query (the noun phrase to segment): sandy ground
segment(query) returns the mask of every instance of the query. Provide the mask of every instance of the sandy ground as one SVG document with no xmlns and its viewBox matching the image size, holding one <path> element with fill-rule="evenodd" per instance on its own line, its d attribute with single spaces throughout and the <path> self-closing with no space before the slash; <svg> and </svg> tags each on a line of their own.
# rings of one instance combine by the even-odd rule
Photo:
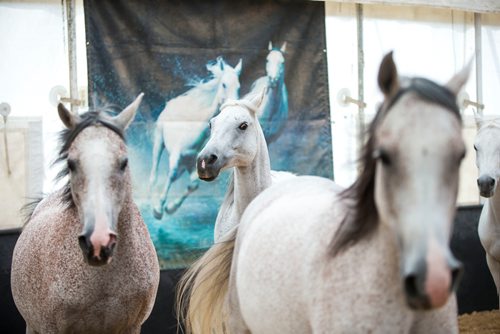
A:
<svg viewBox="0 0 500 334">
<path fill-rule="evenodd" d="M 493 310 L 491 311 L 473 312 L 469 314 L 464 314 L 458 317 L 459 323 L 460 334 L 470 334 L 474 333 L 489 334 L 496 334 L 500 333 L 500 310 Z"/>
</svg>

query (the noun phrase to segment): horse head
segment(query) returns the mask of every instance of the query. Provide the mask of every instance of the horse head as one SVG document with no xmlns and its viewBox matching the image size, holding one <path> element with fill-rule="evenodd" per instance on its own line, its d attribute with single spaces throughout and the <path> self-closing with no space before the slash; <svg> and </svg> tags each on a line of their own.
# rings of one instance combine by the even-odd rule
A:
<svg viewBox="0 0 500 334">
<path fill-rule="evenodd" d="M 280 49 L 272 47 L 272 42 L 269 42 L 268 49 L 270 51 L 267 57 L 266 62 L 266 71 L 269 83 L 271 87 L 275 87 L 279 81 L 280 81 L 284 74 L 284 66 L 285 60 L 284 55 L 286 48 L 286 43 L 285 41 Z"/>
<path fill-rule="evenodd" d="M 223 104 L 227 99 L 238 99 L 240 86 L 239 77 L 241 73 L 242 65 L 242 60 L 240 59 L 236 66 L 232 67 L 223 60 L 222 57 L 218 57 L 215 63 L 209 63 L 206 68 L 213 74 L 214 78 L 218 79 L 217 83 L 218 83 L 216 92 L 215 99 L 219 105 Z"/>
<path fill-rule="evenodd" d="M 209 124 L 211 131 L 209 139 L 202 151 L 198 154 L 197 163 L 197 169 L 199 177 L 203 180 L 208 181 L 212 181 L 219 175 L 220 171 L 228 168 L 249 166 L 254 159 L 259 148 L 259 140 L 263 140 L 263 133 L 256 115 L 258 109 L 263 100 L 263 94 L 257 94 L 248 99 L 234 100 L 229 100 L 221 106 L 221 111 L 216 117 L 212 118 Z"/>
<path fill-rule="evenodd" d="M 372 159 L 374 171 L 374 200 L 380 222 L 396 232 L 400 250 L 400 270 L 407 302 L 412 309 L 428 309 L 442 307 L 457 285 L 458 278 L 462 267 L 450 251 L 449 244 L 455 213 L 460 164 L 465 155 L 465 146 L 461 133 L 461 118 L 456 102 L 456 96 L 469 77 L 470 64 L 457 74 L 444 87 L 426 79 L 416 78 L 401 81 L 399 77 L 391 53 L 385 56 L 379 69 L 378 80 L 379 86 L 385 96 L 384 102 L 372 125 L 368 159 Z"/>
<path fill-rule="evenodd" d="M 123 133 L 133 119 L 143 96 L 141 93 L 133 103 L 128 106 L 117 116 L 111 117 L 98 112 L 88 112 L 80 116 L 69 111 L 61 104 L 57 105 L 60 118 L 67 128 L 62 134 L 63 146 L 60 152 L 60 160 L 66 160 L 67 165 L 61 174 L 69 174 L 69 181 L 65 190 L 65 200 L 77 209 L 79 221 L 82 225 L 78 240 L 85 259 L 89 264 L 95 266 L 104 265 L 110 262 L 118 239 L 117 232 L 118 228 L 117 224 L 119 215 L 126 201 L 125 194 L 130 194 L 130 173 L 128 167 L 127 149 L 123 137 Z"/>
<path fill-rule="evenodd" d="M 485 121 L 481 118 L 479 121 L 480 116 L 476 116 L 476 120 L 479 128 L 474 142 L 474 148 L 476 152 L 476 164 L 478 168 L 479 174 L 477 182 L 481 197 L 491 197 L 495 194 L 495 190 L 500 178 L 500 120 L 495 120 Z"/>
</svg>

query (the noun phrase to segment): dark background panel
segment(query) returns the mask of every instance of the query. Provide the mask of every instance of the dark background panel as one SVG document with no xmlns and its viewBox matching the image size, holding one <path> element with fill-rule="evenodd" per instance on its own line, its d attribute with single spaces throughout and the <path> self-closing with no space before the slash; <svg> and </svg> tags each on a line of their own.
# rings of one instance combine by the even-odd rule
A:
<svg viewBox="0 0 500 334">
<path fill-rule="evenodd" d="M 181 268 L 188 264 L 212 243 L 215 218 L 227 188 L 225 178 L 209 183 L 201 182 L 197 190 L 190 195 L 176 212 L 156 220 L 152 214 L 152 206 L 157 203 L 166 181 L 169 153 L 166 149 L 161 158 L 157 184 L 151 190 L 148 186 L 152 162 L 153 139 L 158 117 L 168 101 L 186 92 L 201 81 L 211 79 L 206 65 L 220 56 L 233 68 L 242 59 L 240 98 L 248 93 L 253 82 L 266 74 L 266 61 L 269 41 L 278 49 L 286 43 L 284 78 L 288 94 L 288 117 L 280 136 L 268 145 L 272 169 L 288 171 L 304 175 L 316 175 L 333 178 L 330 111 L 328 93 L 324 9 L 323 2 L 264 0 L 255 1 L 211 0 L 192 0 L 188 1 L 168 0 L 118 0 L 114 1 L 84 0 L 90 104 L 95 109 L 106 105 L 117 106 L 116 111 L 126 106 L 140 92 L 146 93 L 137 115 L 126 134 L 134 187 L 134 197 L 150 232 L 163 269 Z M 194 168 L 195 159 L 187 160 L 179 178 L 174 182 L 167 197 L 169 203 L 181 198 L 190 182 L 188 175 L 183 170 Z M 166 111 L 173 113 L 184 111 L 180 109 Z M 207 124 L 208 119 L 194 120 Z M 186 126 L 186 133 L 193 130 Z M 201 135 L 200 148 L 204 139 Z"/>
<path fill-rule="evenodd" d="M 477 206 L 459 208 L 455 221 L 455 227 L 451 244 L 452 250 L 456 257 L 464 263 L 465 271 L 457 293 L 459 309 L 460 314 L 475 311 L 498 309 L 498 299 L 494 284 L 486 264 L 484 250 L 480 244 L 477 232 L 477 228 L 481 207 Z M 10 287 L 10 272 L 12 253 L 19 231 L 0 232 L 0 333 L 25 334 L 24 322 L 13 303 Z M 177 322 L 174 315 L 174 299 L 175 287 L 183 270 L 167 270 L 161 272 L 160 284 L 154 308 L 151 315 L 144 325 L 142 334 L 175 333 Z"/>
</svg>

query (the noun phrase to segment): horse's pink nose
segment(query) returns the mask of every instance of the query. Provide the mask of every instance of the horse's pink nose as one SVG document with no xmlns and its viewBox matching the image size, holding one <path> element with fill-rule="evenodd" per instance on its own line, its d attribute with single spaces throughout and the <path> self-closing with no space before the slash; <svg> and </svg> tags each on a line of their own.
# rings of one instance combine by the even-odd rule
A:
<svg viewBox="0 0 500 334">
<path fill-rule="evenodd" d="M 116 240 L 116 234 L 111 231 L 109 229 L 105 231 L 94 231 L 90 237 L 90 242 L 92 246 L 93 250 L 94 256 L 99 259 L 101 255 L 101 251 L 114 247 Z"/>
<path fill-rule="evenodd" d="M 89 264 L 98 266 L 109 263 L 115 247 L 117 240 L 117 234 L 108 229 L 104 231 L 93 231 L 90 236 L 85 233 L 79 236 L 79 242 L 85 258 Z"/>
<path fill-rule="evenodd" d="M 456 288 L 462 272 L 462 264 L 458 261 L 450 254 L 447 256 L 434 240 L 431 240 L 428 247 L 426 257 L 417 262 L 413 270 L 404 276 L 404 286 L 408 304 L 412 309 L 429 309 L 438 308 L 446 304 L 450 295 Z"/>
</svg>

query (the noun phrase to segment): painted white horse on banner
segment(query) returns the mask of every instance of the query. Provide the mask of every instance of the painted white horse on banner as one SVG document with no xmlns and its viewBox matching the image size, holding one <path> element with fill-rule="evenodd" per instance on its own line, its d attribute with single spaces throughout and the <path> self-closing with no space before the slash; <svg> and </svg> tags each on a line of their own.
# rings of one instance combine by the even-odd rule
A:
<svg viewBox="0 0 500 334">
<path fill-rule="evenodd" d="M 279 48 L 273 47 L 270 41 L 268 47 L 269 53 L 266 59 L 266 75 L 257 79 L 252 85 L 251 90 L 245 97 L 252 96 L 265 90 L 265 95 L 262 105 L 259 109 L 257 114 L 264 133 L 267 144 L 274 142 L 281 134 L 286 124 L 288 117 L 288 95 L 285 80 L 285 60 L 286 42 Z"/>
<path fill-rule="evenodd" d="M 478 126 L 478 132 L 475 139 L 474 147 L 476 151 L 476 162 L 479 172 L 479 176 L 477 180 L 480 195 L 486 198 L 480 217 L 478 228 L 478 232 L 482 245 L 486 252 L 486 260 L 497 289 L 497 293 L 500 294 L 500 191 L 498 191 L 498 185 L 500 181 L 500 119 L 488 120 L 483 120 L 482 117 L 476 114 L 476 123 Z"/>
<path fill-rule="evenodd" d="M 377 81 L 386 98 L 370 128 L 369 137 L 363 152 L 360 178 L 350 187 L 342 192 L 331 180 L 311 176 L 297 177 L 268 188 L 252 201 L 245 211 L 238 228 L 225 308 L 221 307 L 228 317 L 227 327 L 229 333 L 458 333 L 456 299 L 454 293 L 461 267 L 450 251 L 449 242 L 455 213 L 460 164 L 466 152 L 461 133 L 462 124 L 455 96 L 468 79 L 470 65 L 453 77 L 444 87 L 422 78 L 400 79 L 391 52 L 382 60 Z M 212 318 L 212 328 L 227 317 L 220 312 Z M 213 308 L 220 307 L 206 301 Z"/>
<path fill-rule="evenodd" d="M 27 325 L 26 333 L 140 333 L 141 326 L 152 310 L 156 296 L 160 276 L 158 260 L 150 235 L 132 198 L 132 184 L 124 135 L 125 130 L 132 121 L 142 98 L 142 93 L 135 101 L 114 118 L 102 112 L 90 112 L 80 115 L 73 114 L 60 103 L 58 107 L 60 117 L 67 128 L 61 135 L 62 145 L 58 160 L 65 164 L 59 177 L 68 176 L 68 182 L 63 189 L 49 195 L 36 206 L 16 243 L 13 255 L 11 283 L 14 300 Z"/>
<path fill-rule="evenodd" d="M 227 99 L 237 99 L 239 95 L 239 76 L 241 72 L 242 64 L 241 60 L 234 68 L 227 64 L 220 56 L 215 63 L 209 63 L 206 68 L 214 75 L 210 80 L 202 82 L 185 93 L 168 101 L 158 118 L 154 136 L 152 166 L 149 183 L 150 192 L 152 192 L 157 179 L 159 161 L 165 147 L 169 154 L 168 161 L 169 168 L 166 182 L 158 202 L 154 203 L 153 211 L 155 218 L 161 219 L 163 212 L 173 213 L 181 206 L 183 202 L 198 186 L 198 179 L 196 171 L 196 156 L 208 138 L 208 120 L 217 113 L 221 104 Z M 184 194 L 177 201 L 168 202 L 168 193 L 173 183 L 181 177 L 184 172 L 190 173 L 190 181 Z"/>
</svg>

